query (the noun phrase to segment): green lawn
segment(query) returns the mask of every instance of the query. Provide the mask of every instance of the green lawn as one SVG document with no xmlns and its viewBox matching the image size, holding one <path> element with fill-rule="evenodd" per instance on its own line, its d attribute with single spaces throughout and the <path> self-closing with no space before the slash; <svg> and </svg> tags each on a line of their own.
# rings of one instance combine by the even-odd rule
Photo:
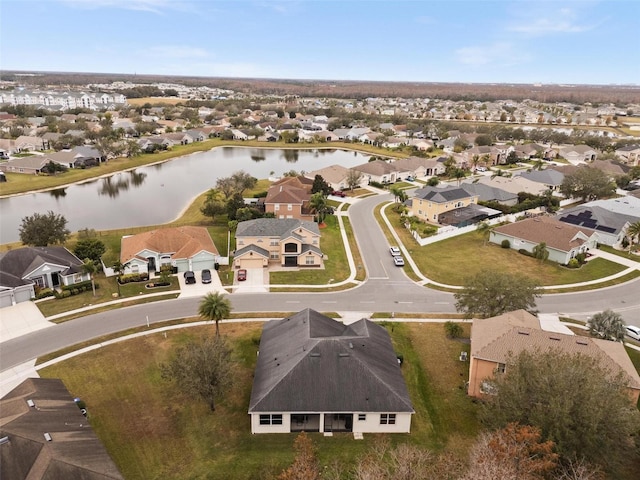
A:
<svg viewBox="0 0 640 480">
<path fill-rule="evenodd" d="M 348 279 L 350 272 L 348 263 L 337 219 L 334 215 L 328 215 L 325 219 L 326 227 L 321 229 L 321 237 L 320 248 L 324 254 L 328 257 L 324 262 L 325 269 L 301 269 L 293 271 L 270 272 L 270 284 L 275 285 L 300 284 L 301 285 L 319 285 L 339 282 Z"/>
<path fill-rule="evenodd" d="M 617 250 L 609 246 L 603 245 L 599 245 L 599 249 L 612 254 L 619 256 L 623 258 L 632 260 L 640 263 L 640 256 L 634 253 L 629 253 L 628 249 L 624 251 Z M 633 251 L 638 250 L 640 246 L 636 244 Z"/>
<path fill-rule="evenodd" d="M 222 324 L 221 331 L 234 343 L 236 386 L 218 405 L 215 413 L 211 413 L 204 402 L 184 394 L 161 378 L 159 366 L 169 358 L 174 347 L 192 338 L 213 333 L 213 327 L 196 327 L 184 330 L 152 335 L 99 349 L 39 371 L 42 377 L 62 378 L 69 391 L 86 402 L 92 426 L 127 480 L 197 478 L 220 479 L 259 479 L 280 471 L 292 461 L 294 435 L 251 435 L 247 411 L 260 333 L 261 324 Z M 404 356 L 403 371 L 415 409 L 411 435 L 388 435 L 391 442 L 410 442 L 427 448 L 450 451 L 461 458 L 466 458 L 468 448 L 479 428 L 475 415 L 476 405 L 468 399 L 461 388 L 466 377 L 468 365 L 458 361 L 459 352 L 469 346 L 445 338 L 442 324 L 407 325 L 388 325 L 396 350 Z M 365 435 L 364 441 L 354 441 L 351 434 L 336 434 L 333 438 L 311 433 L 323 466 L 336 459 L 347 467 L 381 435 Z"/>
<path fill-rule="evenodd" d="M 580 269 L 569 269 L 552 262 L 543 262 L 521 254 L 511 249 L 504 249 L 499 246 L 487 242 L 475 231 L 421 247 L 417 243 L 406 229 L 400 226 L 399 214 L 387 207 L 386 212 L 387 216 L 420 270 L 425 276 L 435 281 L 451 285 L 463 285 L 466 278 L 489 267 L 498 271 L 524 274 L 536 280 L 542 285 L 563 285 L 598 279 L 626 270 L 624 266 L 599 258 L 590 261 Z"/>
</svg>

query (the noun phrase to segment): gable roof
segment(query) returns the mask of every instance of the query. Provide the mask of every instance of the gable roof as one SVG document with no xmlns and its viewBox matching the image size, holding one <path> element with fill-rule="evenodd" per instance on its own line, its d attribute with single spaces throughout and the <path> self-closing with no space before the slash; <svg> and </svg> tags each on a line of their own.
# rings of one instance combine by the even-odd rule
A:
<svg viewBox="0 0 640 480">
<path fill-rule="evenodd" d="M 429 168 L 434 168 L 442 164 L 433 158 L 429 158 L 415 157 L 411 157 L 403 158 L 395 160 L 392 164 L 399 170 L 415 170 L 420 167 Z M 441 167 L 444 169 L 444 166 Z"/>
<path fill-rule="evenodd" d="M 369 320 L 363 319 L 348 326 L 310 309 L 305 309 L 287 318 L 268 322 L 264 325 L 248 413 L 281 411 L 302 412 L 342 412 L 349 411 L 372 412 L 414 412 L 387 330 Z"/>
<path fill-rule="evenodd" d="M 507 363 L 511 359 L 524 351 L 537 351 L 544 352 L 556 349 L 569 354 L 582 354 L 598 359 L 599 363 L 607 368 L 614 374 L 621 370 L 628 378 L 628 387 L 635 389 L 640 389 L 640 377 L 624 348 L 622 343 L 586 337 L 546 331 L 541 328 L 539 320 L 533 315 L 523 310 L 520 310 L 485 319 L 473 321 L 472 330 L 471 355 L 475 358 L 494 362 Z"/>
<path fill-rule="evenodd" d="M 361 172 L 366 174 L 379 176 L 381 175 L 393 173 L 398 171 L 397 167 L 392 164 L 380 159 L 369 162 L 353 167 L 354 170 Z"/>
<path fill-rule="evenodd" d="M 0 477 L 18 479 L 40 479 L 63 478 L 67 480 L 93 480 L 124 479 L 121 474 L 62 382 L 58 379 L 32 378 L 26 380 L 0 400 L 0 437 L 8 437 L 9 442 L 0 446 Z M 51 434 L 52 441 L 45 440 L 44 433 Z M 26 400 L 32 400 L 36 406 L 30 407 Z"/>
<path fill-rule="evenodd" d="M 425 186 L 415 191 L 414 198 L 425 200 L 436 203 L 444 203 L 465 198 L 474 197 L 475 195 L 470 193 L 463 188 L 454 186 L 447 186 L 443 188 Z"/>
<path fill-rule="evenodd" d="M 136 257 L 141 251 L 147 249 L 159 253 L 172 254 L 173 259 L 189 258 L 201 251 L 206 251 L 218 256 L 218 251 L 205 227 L 184 226 L 182 227 L 157 229 L 122 238 L 120 260 L 123 265 Z"/>
<path fill-rule="evenodd" d="M 590 237 L 593 233 L 592 231 L 574 226 L 563 222 L 551 217 L 542 216 L 527 219 L 494 228 L 495 232 L 526 240 L 538 244 L 543 242 L 546 243 L 547 247 L 566 252 L 585 243 L 586 239 L 584 237 Z"/>
<path fill-rule="evenodd" d="M 519 175 L 523 178 L 546 185 L 550 185 L 557 186 L 561 185 L 564 179 L 564 174 L 558 170 L 550 169 L 546 169 L 542 170 L 533 170 L 529 172 L 523 172 Z"/>
<path fill-rule="evenodd" d="M 314 234 L 320 235 L 318 225 L 314 222 L 296 219 L 258 218 L 237 223 L 236 238 L 245 236 L 254 237 L 261 237 L 265 236 L 274 237 L 278 237 L 289 236 L 295 229 L 303 228 Z"/>
<path fill-rule="evenodd" d="M 612 234 L 616 234 L 622 231 L 627 223 L 633 223 L 640 220 L 640 217 L 632 215 L 625 214 L 605 208 L 602 203 L 591 202 L 567 210 L 557 215 L 560 221 L 584 228 Z M 636 198 L 627 196 L 623 198 Z"/>
<path fill-rule="evenodd" d="M 335 164 L 321 169 L 310 172 L 306 174 L 307 178 L 311 179 L 315 179 L 315 175 L 320 175 L 326 182 L 331 183 L 338 183 L 343 181 L 347 178 L 349 170 L 345 167 L 340 165 Z"/>
<path fill-rule="evenodd" d="M 463 182 L 460 186 L 471 195 L 478 196 L 479 201 L 492 201 L 503 202 L 517 200 L 519 195 L 493 186 L 475 182 L 471 182 L 467 183 Z"/>
<path fill-rule="evenodd" d="M 0 253 L 0 285 L 8 287 L 16 287 L 22 285 L 32 284 L 33 281 L 24 279 L 23 277 L 46 263 L 58 265 L 67 268 L 60 272 L 64 275 L 75 273 L 81 273 L 83 262 L 63 246 L 49 246 L 47 247 L 26 247 L 15 249 Z"/>
<path fill-rule="evenodd" d="M 307 189 L 298 187 L 294 185 L 283 183 L 285 184 L 273 185 L 268 189 L 266 197 L 264 201 L 265 204 L 278 203 L 285 204 L 302 204 L 310 199 L 310 193 Z"/>
</svg>

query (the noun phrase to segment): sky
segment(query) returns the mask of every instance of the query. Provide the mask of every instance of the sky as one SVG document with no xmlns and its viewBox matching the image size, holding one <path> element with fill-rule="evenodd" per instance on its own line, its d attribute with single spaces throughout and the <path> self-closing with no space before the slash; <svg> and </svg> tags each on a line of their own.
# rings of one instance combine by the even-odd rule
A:
<svg viewBox="0 0 640 480">
<path fill-rule="evenodd" d="M 48 71 L 294 79 L 487 83 L 629 84 L 640 85 L 640 1 L 636 0 L 494 0 L 230 0 L 0 0 L 0 70 Z"/>
</svg>

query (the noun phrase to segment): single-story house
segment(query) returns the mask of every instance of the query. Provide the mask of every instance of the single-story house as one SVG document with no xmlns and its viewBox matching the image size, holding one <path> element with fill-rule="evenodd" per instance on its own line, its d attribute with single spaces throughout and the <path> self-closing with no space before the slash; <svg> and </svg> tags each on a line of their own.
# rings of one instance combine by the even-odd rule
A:
<svg viewBox="0 0 640 480">
<path fill-rule="evenodd" d="M 592 148 L 587 145 L 571 145 L 567 146 L 564 146 L 559 149 L 559 155 L 568 161 L 572 164 L 584 163 L 594 161 L 597 156 L 597 152 Z"/>
<path fill-rule="evenodd" d="M 30 378 L 23 382 L 0 399 L 0 438 L 3 442 L 0 446 L 0 478 L 16 480 L 20 479 L 39 480 L 58 479 L 73 480 L 124 480 L 122 475 L 71 394 L 60 379 Z"/>
<path fill-rule="evenodd" d="M 29 300 L 35 297 L 35 288 L 55 288 L 90 280 L 90 274 L 83 272 L 83 262 L 67 249 L 60 246 L 50 246 L 46 247 L 26 247 L 14 249 L 0 253 L 0 307 L 4 307 Z"/>
<path fill-rule="evenodd" d="M 473 204 L 477 204 L 478 196 L 467 191 L 463 187 L 447 186 L 442 188 L 426 186 L 415 191 L 411 199 L 411 210 L 412 214 L 421 219 L 429 222 L 438 223 L 440 215 L 446 212 Z"/>
<path fill-rule="evenodd" d="M 49 142 L 41 137 L 33 136 L 28 136 L 24 135 L 18 137 L 15 141 L 15 145 L 16 151 L 40 151 L 45 150 L 49 148 Z"/>
<path fill-rule="evenodd" d="M 591 249 L 596 249 L 599 237 L 594 231 L 564 223 L 553 217 L 542 216 L 527 219 L 494 228 L 490 233 L 490 242 L 500 245 L 504 240 L 508 240 L 512 250 L 525 250 L 531 253 L 538 244 L 545 243 L 549 255 L 548 260 L 562 264 L 566 264 L 577 255 L 586 252 Z"/>
<path fill-rule="evenodd" d="M 268 321 L 263 328 L 248 412 L 251 417 L 251 433 L 330 432 L 391 433 L 409 433 L 414 410 L 403 378 L 399 362 L 386 329 L 367 319 L 346 325 L 310 309 L 305 309 L 285 319 Z"/>
<path fill-rule="evenodd" d="M 469 182 L 464 182 L 459 185 L 469 193 L 478 196 L 478 201 L 487 202 L 496 202 L 506 206 L 513 206 L 517 204 L 519 199 L 517 193 L 510 192 L 497 187 L 473 181 L 467 181 Z"/>
<path fill-rule="evenodd" d="M 528 172 L 522 172 L 519 176 L 522 178 L 541 184 L 548 189 L 553 191 L 557 191 L 564 180 L 564 174 L 558 170 L 550 169 L 546 169 L 542 170 L 532 170 Z"/>
<path fill-rule="evenodd" d="M 362 174 L 365 179 L 369 182 L 373 181 L 384 184 L 389 183 L 393 183 L 407 176 L 411 173 L 406 170 L 402 172 L 399 171 L 393 162 L 389 162 L 377 159 L 351 168 Z"/>
<path fill-rule="evenodd" d="M 636 144 L 637 145 L 630 145 L 617 149 L 615 153 L 617 157 L 621 159 L 621 161 L 628 165 L 632 166 L 636 166 L 640 165 L 640 145 Z"/>
<path fill-rule="evenodd" d="M 4 172 L 30 174 L 39 174 L 42 170 L 50 161 L 46 156 L 40 155 L 33 155 L 33 156 L 13 158 L 5 162 L 0 163 L 0 170 Z"/>
<path fill-rule="evenodd" d="M 306 177 L 313 180 L 316 175 L 320 175 L 331 187 L 334 190 L 340 190 L 348 188 L 349 169 L 340 165 L 335 164 L 312 172 L 305 173 Z M 367 181 L 361 173 L 360 182 L 360 186 L 366 185 Z"/>
<path fill-rule="evenodd" d="M 126 236 L 122 238 L 120 260 L 123 266 L 124 273 L 136 273 L 160 271 L 162 266 L 171 266 L 179 272 L 190 271 L 197 271 L 205 269 L 213 269 L 219 258 L 218 251 L 205 227 L 183 226 L 184 227 L 164 228 L 153 230 L 135 235 Z"/>
<path fill-rule="evenodd" d="M 323 267 L 323 254 L 320 248 L 320 232 L 317 224 L 310 221 L 295 219 L 259 218 L 238 223 L 236 231 L 236 248 L 233 264 L 236 268 L 260 268 L 267 267 L 272 262 L 289 267 Z"/>
<path fill-rule="evenodd" d="M 628 225 L 640 221 L 640 199 L 630 195 L 622 197 L 604 200 L 598 200 L 585 203 L 576 207 L 565 210 L 558 213 L 558 219 L 563 222 L 598 232 L 598 242 L 605 245 L 616 247 L 620 246 L 625 236 Z"/>
<path fill-rule="evenodd" d="M 499 176 L 491 177 L 483 176 L 477 182 L 487 185 L 493 186 L 509 192 L 517 194 L 523 192 L 535 195 L 542 195 L 548 188 L 543 184 L 518 175 L 513 177 Z"/>
<path fill-rule="evenodd" d="M 575 335 L 570 330 L 561 328 L 561 324 L 551 327 L 540 319 L 524 310 L 518 310 L 495 317 L 473 321 L 471 332 L 471 346 L 468 395 L 478 397 L 493 393 L 491 379 L 498 374 L 508 373 L 510 361 L 523 351 L 542 352 L 557 350 L 570 354 L 581 354 L 596 358 L 602 366 L 606 366 L 614 375 L 619 371 L 627 378 L 629 391 L 635 405 L 640 395 L 640 377 L 624 348 L 623 343 Z"/>
<path fill-rule="evenodd" d="M 430 177 L 440 175 L 445 173 L 446 168 L 443 163 L 431 158 L 413 157 L 404 158 L 395 160 L 393 164 L 399 172 L 408 172 L 412 177 L 417 178 Z"/>
</svg>

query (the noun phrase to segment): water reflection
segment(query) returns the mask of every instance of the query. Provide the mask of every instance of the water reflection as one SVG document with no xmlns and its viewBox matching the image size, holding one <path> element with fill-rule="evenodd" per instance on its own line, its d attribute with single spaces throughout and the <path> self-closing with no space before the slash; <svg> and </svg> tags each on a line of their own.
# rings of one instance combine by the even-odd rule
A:
<svg viewBox="0 0 640 480">
<path fill-rule="evenodd" d="M 147 176 L 147 174 L 143 172 L 137 172 L 133 170 L 129 172 L 131 179 L 131 184 L 136 187 L 140 186 L 144 183 L 145 179 Z"/>
<path fill-rule="evenodd" d="M 117 198 L 121 191 L 125 191 L 129 189 L 129 180 L 120 178 L 115 179 L 112 177 L 107 177 L 102 180 L 102 184 L 98 194 L 102 196 L 105 195 L 111 198 Z M 120 177 L 120 175 L 116 176 Z"/>
<path fill-rule="evenodd" d="M 63 197 L 65 197 L 67 193 L 66 191 L 66 187 L 64 188 L 60 188 L 52 190 L 49 191 L 49 194 L 53 197 L 57 199 Z"/>
<path fill-rule="evenodd" d="M 266 156 L 263 149 L 258 150 L 256 149 L 257 150 L 252 150 L 250 156 L 251 160 L 257 162 L 266 160 Z"/>
<path fill-rule="evenodd" d="M 296 149 L 284 149 L 283 152 L 284 159 L 289 163 L 294 163 L 298 161 L 299 157 L 299 151 Z"/>
</svg>

